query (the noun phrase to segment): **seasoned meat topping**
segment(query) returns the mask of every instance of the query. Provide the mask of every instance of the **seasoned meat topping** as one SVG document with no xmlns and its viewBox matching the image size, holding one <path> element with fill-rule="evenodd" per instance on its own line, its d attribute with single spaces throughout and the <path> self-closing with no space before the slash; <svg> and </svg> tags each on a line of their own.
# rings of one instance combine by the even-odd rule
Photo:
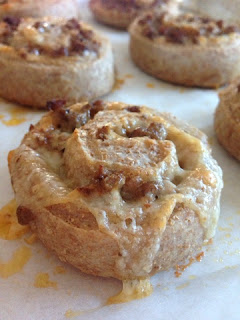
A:
<svg viewBox="0 0 240 320">
<path fill-rule="evenodd" d="M 121 196 L 124 201 L 132 201 L 136 200 L 145 196 L 149 193 L 154 194 L 156 198 L 159 191 L 159 185 L 155 182 L 145 182 L 139 177 L 125 178 L 124 175 L 118 172 L 113 172 L 107 169 L 102 166 L 98 166 L 100 167 L 96 173 L 94 181 L 90 184 L 86 186 L 77 188 L 79 192 L 83 193 L 86 196 L 88 196 L 95 192 L 101 193 L 110 192 L 115 188 L 120 189 Z"/>
<path fill-rule="evenodd" d="M 93 55 L 95 56 L 99 53 L 100 43 L 93 31 L 81 22 L 75 19 L 66 20 L 57 18 L 46 18 L 41 21 L 29 18 L 26 20 L 12 17 L 5 17 L 0 23 L 0 43 L 11 46 L 17 50 L 22 57 L 26 57 L 28 53 L 36 55 L 46 55 L 54 57 L 67 56 L 77 56 L 75 55 L 86 56 Z"/>
<path fill-rule="evenodd" d="M 165 140 L 167 135 L 167 133 L 165 127 L 160 123 L 156 123 L 152 122 L 147 128 L 140 128 L 142 127 L 137 128 L 131 132 L 128 132 L 127 135 L 129 138 L 140 137 L 148 136 L 149 137 L 152 139 L 161 140 Z"/>
<path fill-rule="evenodd" d="M 111 192 L 114 188 L 118 188 L 122 186 L 124 182 L 124 178 L 122 174 L 118 173 L 111 172 L 111 171 L 107 169 L 102 166 L 98 166 L 100 167 L 96 173 L 94 181 L 90 184 L 86 186 L 77 188 L 79 192 L 80 192 L 86 195 L 90 195 L 94 192 L 96 192 L 96 191 L 100 193 Z"/>
<path fill-rule="evenodd" d="M 9 27 L 10 26 L 13 29 L 11 30 L 16 30 L 19 25 L 21 21 L 21 19 L 17 17 L 7 16 L 3 18 L 3 22 L 7 23 Z"/>
<path fill-rule="evenodd" d="M 139 113 L 141 112 L 139 107 L 137 106 L 130 106 L 129 108 L 128 106 L 126 110 L 130 112 L 134 112 Z"/>
<path fill-rule="evenodd" d="M 104 104 L 102 101 L 98 100 L 92 103 L 89 103 L 82 107 L 81 112 L 75 112 L 66 107 L 66 100 L 52 100 L 47 102 L 47 108 L 53 111 L 53 115 L 52 115 L 54 127 L 66 132 L 72 133 L 75 129 L 80 127 L 87 123 L 91 119 L 93 119 L 96 114 L 100 111 L 104 109 Z"/>
<path fill-rule="evenodd" d="M 140 10 L 144 9 L 148 9 L 168 2 L 170 0 L 101 0 L 102 5 L 106 8 L 109 9 L 117 9 L 123 11 Z"/>
<path fill-rule="evenodd" d="M 19 224 L 24 225 L 26 225 L 30 223 L 34 218 L 33 214 L 31 210 L 27 208 L 22 206 L 18 206 L 16 214 L 17 214 L 17 216 Z"/>
<path fill-rule="evenodd" d="M 214 20 L 209 18 L 197 16 L 190 14 L 183 14 L 176 16 L 171 16 L 166 13 L 158 14 L 157 12 L 145 14 L 138 22 L 142 35 L 152 40 L 159 37 L 165 37 L 166 41 L 174 43 L 184 44 L 189 42 L 194 44 L 198 44 L 200 37 L 204 37 L 209 38 L 221 36 L 226 35 L 232 33 L 240 33 L 240 28 L 236 26 L 231 25 L 227 25 L 223 20 Z"/>
<path fill-rule="evenodd" d="M 55 100 L 48 101 L 46 105 L 47 107 L 47 109 L 55 111 L 59 109 L 61 109 L 66 105 L 66 101 L 64 100 L 62 100 L 58 99 L 60 100 L 53 99 Z"/>
<path fill-rule="evenodd" d="M 108 126 L 104 126 L 100 128 L 97 130 L 96 138 L 99 139 L 101 139 L 103 142 L 106 138 L 107 140 L 107 137 L 109 133 L 109 128 Z"/>
<path fill-rule="evenodd" d="M 132 178 L 127 178 L 126 181 L 121 190 L 121 195 L 123 199 L 123 200 L 127 201 L 136 200 L 147 195 L 149 193 L 153 194 L 157 194 L 159 187 L 156 182 L 143 182 L 141 178 L 139 177 L 136 177 Z"/>
</svg>

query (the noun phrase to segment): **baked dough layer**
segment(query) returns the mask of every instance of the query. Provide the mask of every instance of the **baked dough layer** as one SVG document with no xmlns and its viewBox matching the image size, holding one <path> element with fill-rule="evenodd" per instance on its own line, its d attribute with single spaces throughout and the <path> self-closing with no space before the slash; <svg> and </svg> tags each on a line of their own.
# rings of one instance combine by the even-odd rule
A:
<svg viewBox="0 0 240 320">
<path fill-rule="evenodd" d="M 156 13 L 146 13 L 134 21 L 130 27 L 130 51 L 133 61 L 144 71 L 160 79 L 173 83 L 188 86 L 194 86 L 214 88 L 218 87 L 230 82 L 236 78 L 240 72 L 240 62 L 238 58 L 240 51 L 240 29 L 236 26 L 226 25 L 222 20 L 216 21 L 211 19 L 190 14 L 184 14 L 175 16 L 154 12 Z"/>
<path fill-rule="evenodd" d="M 18 20 L 15 18 L 8 18 L 0 23 L 0 96 L 9 100 L 34 107 L 45 108 L 47 100 L 56 99 L 63 99 L 71 103 L 82 101 L 89 99 L 94 99 L 111 91 L 114 81 L 114 66 L 112 49 L 109 41 L 94 31 L 91 27 L 84 23 L 73 19 L 68 20 L 50 17 L 39 20 L 30 18 Z"/>
<path fill-rule="evenodd" d="M 100 22 L 113 27 L 123 29 L 127 29 L 131 22 L 142 12 L 148 10 L 152 8 L 157 8 L 163 11 L 168 11 L 175 14 L 178 10 L 178 0 L 90 0 L 90 8 L 94 15 L 96 19 Z"/>
<path fill-rule="evenodd" d="M 239 79 L 238 79 L 220 92 L 219 95 L 220 101 L 215 114 L 215 130 L 217 137 L 219 141 L 226 150 L 233 156 L 240 161 L 240 106 L 240 90 Z"/>
<path fill-rule="evenodd" d="M 47 16 L 55 16 L 65 18 L 78 18 L 79 15 L 78 10 L 78 5 L 76 1 L 77 0 L 19 0 L 8 0 L 0 2 L 0 19 L 6 16 L 23 17 L 33 17 L 37 18 Z"/>
<path fill-rule="evenodd" d="M 18 218 L 20 223 L 24 224 L 28 223 L 45 245 L 56 253 L 62 261 L 67 261 L 82 271 L 90 274 L 121 279 L 140 279 L 175 266 L 198 253 L 203 244 L 214 236 L 219 214 L 219 202 L 222 185 L 222 172 L 213 158 L 205 135 L 195 128 L 181 122 L 169 114 L 157 112 L 146 107 L 130 106 L 119 102 L 110 103 L 98 101 L 92 104 L 77 104 L 65 109 L 61 100 L 48 103 L 53 110 L 45 115 L 25 136 L 20 146 L 9 154 L 9 168 L 18 206 Z"/>
</svg>

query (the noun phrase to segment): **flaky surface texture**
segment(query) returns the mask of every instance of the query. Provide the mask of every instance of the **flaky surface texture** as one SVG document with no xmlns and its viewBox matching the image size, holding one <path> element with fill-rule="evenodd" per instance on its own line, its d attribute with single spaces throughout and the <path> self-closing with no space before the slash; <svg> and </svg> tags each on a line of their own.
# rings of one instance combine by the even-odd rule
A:
<svg viewBox="0 0 240 320">
<path fill-rule="evenodd" d="M 121 279 L 140 279 L 174 266 L 197 254 L 203 244 L 214 236 L 219 214 L 219 202 L 222 185 L 222 172 L 211 154 L 205 135 L 195 128 L 179 121 L 169 114 L 157 112 L 145 107 L 130 106 L 122 103 L 109 103 L 98 101 L 92 104 L 77 104 L 67 109 L 62 106 L 62 101 L 50 103 L 53 110 L 43 117 L 37 125 L 31 126 L 18 149 L 9 153 L 9 168 L 18 205 L 17 211 L 19 222 L 23 224 L 28 223 L 45 245 L 56 253 L 62 261 L 67 261 L 82 271 L 90 274 Z"/>
<path fill-rule="evenodd" d="M 45 108 L 47 101 L 53 99 L 64 99 L 70 103 L 94 99 L 103 95 L 111 91 L 114 81 L 114 66 L 112 48 L 110 42 L 94 31 L 91 27 L 84 23 L 75 19 L 67 19 L 49 17 L 40 19 L 27 18 L 23 19 L 9 17 L 4 19 L 0 23 L 0 94 L 3 98 L 23 104 L 39 108 Z"/>
<path fill-rule="evenodd" d="M 215 130 L 217 137 L 219 141 L 222 145 L 231 155 L 240 160 L 240 83 L 239 79 L 233 83 L 226 88 L 222 90 L 219 95 L 220 101 L 215 114 Z"/>
<path fill-rule="evenodd" d="M 177 16 L 173 16 L 156 12 L 149 12 L 136 19 L 131 25 L 129 29 L 131 37 L 130 44 L 130 51 L 133 61 L 144 71 L 160 79 L 173 83 L 188 86 L 193 86 L 215 88 L 219 87 L 234 80 L 240 74 L 240 62 L 238 58 L 240 51 L 240 30 L 238 26 L 230 25 L 221 20 L 216 20 L 191 14 L 182 14 Z"/>
<path fill-rule="evenodd" d="M 90 8 L 94 15 L 96 19 L 100 22 L 113 27 L 123 29 L 127 29 L 130 24 L 137 16 L 143 12 L 152 8 L 158 8 L 158 10 L 170 12 L 174 14 L 178 12 L 178 0 L 90 0 L 89 4 Z"/>
<path fill-rule="evenodd" d="M 66 18 L 71 18 L 75 17 L 76 19 L 79 15 L 78 10 L 77 0 L 16 0 L 4 0 L 0 2 L 0 19 L 6 16 L 23 17 L 35 17 L 37 18 L 47 16 L 54 16 Z"/>
</svg>

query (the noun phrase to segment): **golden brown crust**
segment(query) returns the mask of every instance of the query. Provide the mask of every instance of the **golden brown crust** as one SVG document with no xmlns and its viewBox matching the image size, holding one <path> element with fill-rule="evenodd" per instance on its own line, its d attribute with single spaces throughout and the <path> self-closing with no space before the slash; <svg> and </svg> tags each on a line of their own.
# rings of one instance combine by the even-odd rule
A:
<svg viewBox="0 0 240 320">
<path fill-rule="evenodd" d="M 225 25 L 223 21 L 212 21 L 208 19 L 187 14 L 174 17 L 165 14 L 162 19 L 158 13 L 150 13 L 142 16 L 135 20 L 130 27 L 130 51 L 133 61 L 144 71 L 160 79 L 174 83 L 189 86 L 194 86 L 215 88 L 230 82 L 237 77 L 240 71 L 240 63 L 238 57 L 240 51 L 239 47 L 240 39 L 239 29 L 237 27 Z M 153 20 L 153 30 L 145 30 L 149 23 Z M 157 20 L 159 26 L 156 33 L 154 26 Z M 145 17 L 149 15 L 149 22 Z"/>
<path fill-rule="evenodd" d="M 68 1 L 62 0 L 8 0 L 1 4 L 0 5 L 0 19 L 6 16 L 23 17 L 33 17 L 37 18 L 47 16 L 55 16 L 65 18 L 74 18 L 72 17 L 79 18 L 78 7 L 76 0 L 66 0 Z"/>
<path fill-rule="evenodd" d="M 18 205 L 22 208 L 23 217 L 29 217 L 27 213 L 31 212 L 30 226 L 46 246 L 55 252 L 61 259 L 70 263 L 82 271 L 90 274 L 123 279 L 144 278 L 160 270 L 164 270 L 172 267 L 197 253 L 205 241 L 214 236 L 219 213 L 219 201 L 222 184 L 221 170 L 213 159 L 205 135 L 198 130 L 180 122 L 170 115 L 154 111 L 145 107 L 130 106 L 120 103 L 107 103 L 99 101 L 92 104 L 78 104 L 68 108 L 55 101 L 51 103 L 52 111 L 43 117 L 37 125 L 31 127 L 18 148 L 9 154 L 9 167 Z"/>
<path fill-rule="evenodd" d="M 215 114 L 215 130 L 217 137 L 219 141 L 222 145 L 231 155 L 240 160 L 240 99 L 239 84 L 239 80 L 236 81 L 221 91 L 219 95 L 220 101 Z"/>
<path fill-rule="evenodd" d="M 90 0 L 90 8 L 94 15 L 96 19 L 100 22 L 113 27 L 123 29 L 127 29 L 131 22 L 142 12 L 151 8 L 157 8 L 160 10 L 165 10 L 173 13 L 177 13 L 178 4 L 176 0 L 115 0 Z"/>
<path fill-rule="evenodd" d="M 45 108 L 47 101 L 55 98 L 60 99 L 64 99 L 70 103 L 96 98 L 109 92 L 113 86 L 114 78 L 114 66 L 112 50 L 110 42 L 96 33 L 92 28 L 85 24 L 73 19 L 69 20 L 54 18 L 45 18 L 41 21 L 29 18 L 17 21 L 10 19 L 0 23 L 0 80 L 1 84 L 0 89 L 0 96 L 9 100 L 34 107 Z M 6 25 L 8 32 L 5 32 Z"/>
</svg>

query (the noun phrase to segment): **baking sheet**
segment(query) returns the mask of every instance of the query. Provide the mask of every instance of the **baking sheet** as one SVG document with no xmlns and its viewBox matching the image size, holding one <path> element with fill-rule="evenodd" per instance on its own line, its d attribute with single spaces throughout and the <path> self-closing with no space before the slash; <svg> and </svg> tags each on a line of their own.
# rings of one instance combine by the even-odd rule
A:
<svg viewBox="0 0 240 320">
<path fill-rule="evenodd" d="M 9 260 L 16 249 L 24 245 L 30 248 L 33 255 L 22 271 L 6 279 L 0 278 L 0 320 L 62 320 L 70 318 L 75 319 L 115 319 L 119 320 L 132 319 L 170 320 L 175 319 L 181 320 L 194 319 L 240 320 L 240 314 L 240 167 L 240 163 L 229 156 L 217 143 L 213 130 L 213 116 L 218 100 L 216 91 L 208 90 L 188 89 L 164 83 L 144 74 L 134 66 L 130 59 L 128 51 L 128 33 L 113 30 L 95 23 L 84 1 L 81 8 L 82 16 L 93 25 L 110 38 L 113 44 L 116 62 L 117 74 L 116 90 L 105 98 L 111 101 L 119 101 L 136 104 L 145 104 L 158 110 L 172 112 L 178 117 L 188 121 L 208 134 L 213 150 L 213 154 L 223 169 L 225 186 L 222 195 L 221 204 L 221 215 L 214 243 L 204 248 L 205 254 L 203 261 L 194 263 L 185 270 L 180 278 L 176 278 L 173 270 L 157 274 L 151 279 L 154 289 L 153 294 L 147 298 L 117 305 L 106 305 L 106 300 L 121 290 L 121 282 L 117 280 L 88 276 L 61 262 L 44 248 L 39 242 L 29 245 L 24 242 L 24 238 L 10 241 L 0 240 L 0 264 Z M 23 135 L 27 131 L 30 124 L 36 122 L 44 113 L 40 111 L 34 111 L 0 100 L 0 203 L 1 207 L 14 197 L 7 168 L 7 157 L 8 151 L 18 146 Z M 50 281 L 55 283 L 54 287 L 44 288 L 36 288 L 34 284 L 36 276 L 39 273 L 48 273 Z M 63 267 L 63 273 L 57 272 L 57 266 Z"/>
</svg>

